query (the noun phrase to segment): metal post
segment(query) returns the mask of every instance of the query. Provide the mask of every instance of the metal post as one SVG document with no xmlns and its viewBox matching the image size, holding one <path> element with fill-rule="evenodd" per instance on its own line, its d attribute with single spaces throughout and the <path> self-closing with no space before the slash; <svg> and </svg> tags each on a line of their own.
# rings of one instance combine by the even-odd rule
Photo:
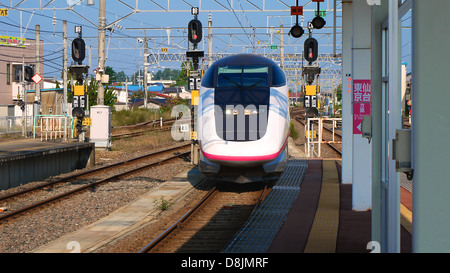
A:
<svg viewBox="0 0 450 273">
<path fill-rule="evenodd" d="M 40 57 L 41 59 L 40 52 L 40 25 L 35 25 L 35 30 L 36 54 L 36 62 L 35 73 L 40 74 L 40 67 L 41 62 Z M 34 112 L 38 114 L 40 113 L 40 104 L 41 106 L 40 100 L 41 102 L 40 95 L 40 83 L 36 84 L 35 85 L 35 103 L 37 108 L 38 109 Z"/>
<path fill-rule="evenodd" d="M 27 94 L 25 78 L 25 69 L 24 54 L 22 57 L 22 86 L 24 105 L 24 109 L 22 113 L 23 122 L 22 127 L 23 131 L 22 133 L 25 138 L 27 137 L 27 129 L 26 122 L 27 114 L 26 116 L 27 108 Z"/>
<path fill-rule="evenodd" d="M 99 34 L 98 43 L 98 64 L 100 75 L 103 75 L 105 70 L 105 36 L 106 14 L 106 0 L 99 0 L 99 17 L 98 36 Z M 98 86 L 98 97 L 97 101 L 98 105 L 104 105 L 104 99 L 105 89 L 103 84 L 100 79 Z"/>
<path fill-rule="evenodd" d="M 387 196 L 388 200 L 387 221 L 387 252 L 396 253 L 400 253 L 400 194 L 399 173 L 396 172 L 396 167 L 395 162 L 392 158 L 392 148 L 390 144 L 396 137 L 396 129 L 401 129 L 401 115 L 399 110 L 400 102 L 400 56 L 399 52 L 400 46 L 399 40 L 400 34 L 398 11 L 398 1 L 390 1 L 389 3 L 388 44 L 388 48 L 389 85 L 388 90 L 389 95 L 388 104 L 389 109 L 388 120 L 388 142 L 389 148 L 388 173 L 388 191 Z"/>
<path fill-rule="evenodd" d="M 352 163 L 353 159 L 352 132 L 352 95 L 351 91 L 352 79 L 352 51 L 353 29 L 353 2 L 343 2 L 342 5 L 342 57 L 342 77 L 343 75 L 342 84 L 342 135 L 342 184 L 352 184 Z"/>
<path fill-rule="evenodd" d="M 68 81 L 68 77 L 67 56 L 67 22 L 65 19 L 63 22 L 63 105 L 62 114 L 67 114 L 69 113 L 68 108 L 68 90 L 67 85 Z"/>
<path fill-rule="evenodd" d="M 337 0 L 334 0 L 333 3 L 333 57 L 336 57 L 336 22 L 337 14 L 336 16 L 337 4 Z"/>
<path fill-rule="evenodd" d="M 128 111 L 128 77 L 126 77 L 126 84 L 125 82 L 126 86 L 126 108 Z"/>
<path fill-rule="evenodd" d="M 144 74 L 143 78 L 144 82 L 144 108 L 147 109 L 147 105 L 148 95 L 147 91 L 148 87 L 147 79 L 148 69 L 147 62 L 148 46 L 148 39 L 146 36 L 144 39 Z"/>
<path fill-rule="evenodd" d="M 280 68 L 283 69 L 284 69 L 284 41 L 283 28 L 283 24 L 281 24 L 280 27 Z"/>
<path fill-rule="evenodd" d="M 208 27 L 208 65 L 211 66 L 213 61 L 213 57 L 212 56 L 213 52 L 212 33 L 212 16 L 213 15 L 209 14 Z"/>
</svg>

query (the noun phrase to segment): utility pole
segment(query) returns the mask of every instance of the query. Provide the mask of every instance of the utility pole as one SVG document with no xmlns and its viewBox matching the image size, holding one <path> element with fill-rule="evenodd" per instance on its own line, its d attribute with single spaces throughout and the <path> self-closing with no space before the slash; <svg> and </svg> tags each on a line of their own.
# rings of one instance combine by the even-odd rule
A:
<svg viewBox="0 0 450 273">
<path fill-rule="evenodd" d="M 22 85 L 24 105 L 24 109 L 22 113 L 22 118 L 23 122 L 22 127 L 23 131 L 23 135 L 26 139 L 27 137 L 27 94 L 25 76 L 25 69 L 24 54 L 22 57 Z"/>
<path fill-rule="evenodd" d="M 126 110 L 128 110 L 128 77 L 126 77 L 126 84 L 125 82 L 126 86 L 126 97 L 125 95 L 126 99 Z"/>
<path fill-rule="evenodd" d="M 98 62 L 99 72 L 102 77 L 105 71 L 105 37 L 106 15 L 106 0 L 99 0 L 99 24 L 98 31 L 99 35 L 98 42 Z M 97 101 L 98 105 L 104 105 L 104 97 L 105 91 L 104 86 L 101 79 L 98 85 L 98 97 Z"/>
<path fill-rule="evenodd" d="M 62 114 L 68 114 L 68 90 L 67 85 L 68 81 L 68 77 L 67 56 L 67 22 L 65 19 L 63 22 L 63 101 Z"/>
<path fill-rule="evenodd" d="M 147 109 L 147 104 L 148 96 L 147 92 L 148 86 L 147 80 L 148 68 L 147 64 L 148 48 L 148 39 L 145 35 L 144 40 L 144 77 L 143 75 L 144 81 L 144 108 Z"/>
<path fill-rule="evenodd" d="M 40 75 L 40 66 L 41 62 L 40 51 L 40 25 L 35 25 L 35 34 L 36 48 L 35 46 L 36 52 L 35 50 L 36 57 L 36 61 L 35 72 Z M 40 114 L 41 96 L 40 87 L 40 83 L 36 84 L 35 85 L 35 100 L 36 108 L 34 112 L 34 114 Z"/>
<path fill-rule="evenodd" d="M 92 46 L 89 46 L 88 56 L 89 54 L 88 59 L 89 59 L 88 62 L 89 68 L 93 67 L 91 65 L 91 59 L 92 53 L 91 55 Z M 90 74 L 89 72 L 88 74 Z"/>
<path fill-rule="evenodd" d="M 211 66 L 213 61 L 213 55 L 212 57 L 213 51 L 213 45 L 212 41 L 213 37 L 212 32 L 212 16 L 213 15 L 209 14 L 208 27 L 208 65 Z"/>
</svg>

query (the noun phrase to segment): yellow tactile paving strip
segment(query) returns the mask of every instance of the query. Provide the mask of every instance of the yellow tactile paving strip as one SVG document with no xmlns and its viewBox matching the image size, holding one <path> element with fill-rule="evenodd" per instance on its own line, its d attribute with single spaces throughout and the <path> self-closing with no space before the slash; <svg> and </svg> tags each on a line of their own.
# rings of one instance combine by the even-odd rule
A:
<svg viewBox="0 0 450 273">
<path fill-rule="evenodd" d="M 402 204 L 400 204 L 400 216 L 401 224 L 411 235 L 412 233 L 412 212 L 406 207 Z"/>
<path fill-rule="evenodd" d="M 305 248 L 304 253 L 335 253 L 336 249 L 336 245 L 339 222 L 340 199 L 339 180 L 335 160 L 323 160 L 323 171 L 322 184 L 318 207 L 316 212 L 314 221 Z"/>
</svg>

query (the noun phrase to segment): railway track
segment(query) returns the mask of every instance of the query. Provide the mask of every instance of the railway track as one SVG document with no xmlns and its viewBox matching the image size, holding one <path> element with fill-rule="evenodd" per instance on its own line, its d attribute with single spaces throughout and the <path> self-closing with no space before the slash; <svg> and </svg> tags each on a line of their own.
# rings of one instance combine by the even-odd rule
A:
<svg viewBox="0 0 450 273">
<path fill-rule="evenodd" d="M 271 183 L 237 184 L 222 183 L 218 183 L 199 201 L 187 212 L 180 218 L 175 221 L 155 239 L 138 252 L 143 253 L 218 253 L 224 249 L 233 236 L 242 226 L 252 213 L 266 196 L 270 190 Z"/>
<path fill-rule="evenodd" d="M 34 187 L 19 191 L 6 195 L 0 197 L 0 206 L 4 207 L 8 207 L 8 212 L 0 214 L 0 221 L 20 214 L 72 195 L 87 189 L 96 187 L 104 183 L 118 180 L 134 174 L 156 165 L 190 154 L 190 143 L 150 153 L 141 156 L 93 169 L 83 171 L 79 173 L 44 183 Z M 47 195 L 52 192 L 56 192 L 50 197 Z M 40 191 L 44 197 L 39 198 Z"/>
<path fill-rule="evenodd" d="M 160 121 L 149 121 L 141 123 L 134 125 L 122 126 L 111 128 L 114 130 L 112 131 L 125 130 L 131 130 L 133 131 L 122 133 L 117 133 L 117 132 L 112 134 L 111 137 L 114 140 L 133 137 L 142 135 L 146 133 L 158 131 L 166 131 L 171 130 L 172 126 L 172 124 L 177 120 L 175 119 L 170 119 L 162 121 L 163 126 L 160 125 Z M 150 126 L 152 127 L 146 129 L 137 131 L 137 129 L 139 129 L 146 126 Z"/>
<path fill-rule="evenodd" d="M 321 139 L 340 157 L 342 156 L 342 152 L 340 148 L 336 146 L 329 142 L 330 140 L 326 140 L 325 138 Z M 304 126 L 306 126 L 304 120 L 297 116 L 293 118 Z M 323 129 L 324 129 L 331 135 L 333 134 L 333 131 L 331 129 L 324 126 Z M 342 139 L 342 136 L 339 134 L 335 132 L 334 131 L 334 135 L 338 137 L 340 139 Z M 328 138 L 332 139 L 332 135 Z"/>
</svg>

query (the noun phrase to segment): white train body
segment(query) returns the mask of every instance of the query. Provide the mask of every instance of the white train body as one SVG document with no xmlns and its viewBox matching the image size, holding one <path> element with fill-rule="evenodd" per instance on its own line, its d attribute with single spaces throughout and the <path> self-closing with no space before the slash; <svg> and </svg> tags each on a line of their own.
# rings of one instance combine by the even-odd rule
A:
<svg viewBox="0 0 450 273">
<path fill-rule="evenodd" d="M 266 58 L 249 54 L 241 54 L 225 58 L 214 63 L 204 75 L 199 92 L 199 99 L 197 127 L 200 152 L 199 170 L 206 174 L 224 177 L 243 177 L 246 179 L 237 182 L 255 181 L 255 177 L 264 179 L 280 173 L 284 170 L 288 159 L 287 142 L 290 130 L 288 91 L 285 75 L 276 63 Z"/>
</svg>

